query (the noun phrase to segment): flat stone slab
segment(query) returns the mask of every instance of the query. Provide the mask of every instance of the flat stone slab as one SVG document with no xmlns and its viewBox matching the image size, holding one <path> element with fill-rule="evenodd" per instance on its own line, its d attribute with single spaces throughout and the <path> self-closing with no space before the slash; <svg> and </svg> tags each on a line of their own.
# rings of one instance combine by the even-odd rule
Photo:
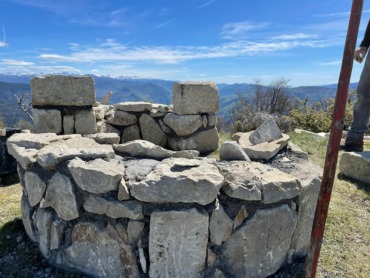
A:
<svg viewBox="0 0 370 278">
<path fill-rule="evenodd" d="M 270 119 L 266 121 L 255 130 L 252 132 L 249 138 L 250 142 L 255 145 L 258 144 L 266 142 L 270 142 L 282 138 L 282 134 L 279 128 L 276 123 L 273 119 Z"/>
<path fill-rule="evenodd" d="M 83 136 L 85 137 L 93 139 L 98 143 L 101 144 L 111 144 L 109 145 L 115 144 L 119 144 L 120 140 L 120 136 L 116 133 L 98 133 L 94 134 L 90 134 Z"/>
<path fill-rule="evenodd" d="M 138 120 L 136 116 L 127 112 L 117 110 L 113 110 L 109 115 L 108 119 L 106 120 L 106 124 L 107 123 L 120 126 L 127 126 L 135 124 Z"/>
<path fill-rule="evenodd" d="M 178 151 L 174 151 L 168 150 L 162 147 L 145 140 L 135 140 L 130 142 L 113 146 L 115 151 L 121 153 L 134 157 L 142 157 L 158 159 L 163 159 L 173 157 L 178 157 L 187 158 L 191 159 L 199 156 L 199 152 L 195 150 Z"/>
<path fill-rule="evenodd" d="M 114 105 L 117 110 L 119 110 L 129 112 L 143 112 L 148 111 L 148 112 L 152 110 L 152 103 L 148 102 L 122 102 Z"/>
<path fill-rule="evenodd" d="M 221 260 L 224 264 L 230 275 L 225 277 L 245 277 L 246 272 L 249 277 L 266 277 L 275 273 L 281 266 L 285 262 L 290 245 L 292 236 L 297 222 L 297 216 L 286 204 L 277 208 L 261 210 L 257 211 L 253 217 L 249 220 L 239 229 L 225 242 L 224 247 L 221 252 Z M 258 234 L 258 239 L 255 238 Z"/>
<path fill-rule="evenodd" d="M 237 161 L 229 163 L 219 163 L 218 165 L 225 178 L 225 185 L 221 188 L 228 196 L 249 201 L 256 201 L 261 200 L 265 204 L 275 203 L 284 200 L 293 198 L 297 196 L 301 193 L 301 185 L 298 179 L 277 169 L 276 169 L 264 164 L 253 162 L 248 162 Z"/>
<path fill-rule="evenodd" d="M 361 153 L 349 152 L 344 152 L 341 157 L 339 166 L 339 170 L 340 174 L 359 181 L 366 184 L 370 184 L 370 152 L 366 151 Z"/>
<path fill-rule="evenodd" d="M 43 168 L 48 169 L 54 169 L 56 165 L 62 161 L 72 159 L 76 157 L 89 159 L 102 158 L 113 158 L 115 154 L 111 145 L 101 145 L 95 142 L 93 139 L 80 137 L 72 138 L 71 139 L 53 142 L 41 149 L 38 153 L 37 161 Z"/>
<path fill-rule="evenodd" d="M 149 247 L 149 256 L 150 264 L 149 277 L 172 277 L 176 278 L 187 277 L 204 277 L 204 269 L 207 250 L 208 234 L 208 226 L 209 218 L 207 214 L 199 212 L 195 209 L 180 211 L 152 212 L 150 222 Z"/>
<path fill-rule="evenodd" d="M 172 89 L 173 112 L 179 115 L 191 115 L 205 113 L 214 113 L 219 111 L 219 94 L 216 83 L 212 82 L 174 82 Z"/>
<path fill-rule="evenodd" d="M 290 138 L 287 134 L 283 134 L 282 138 L 270 142 L 266 142 L 254 145 L 249 141 L 249 137 L 251 134 L 251 132 L 242 135 L 239 139 L 239 143 L 249 158 L 256 160 L 268 160 L 274 157 L 281 150 L 287 146 L 289 142 Z"/>
<path fill-rule="evenodd" d="M 63 129 L 62 124 L 62 116 L 60 111 L 55 109 L 38 109 L 34 108 L 32 111 L 33 117 L 34 129 L 35 133 L 47 133 L 49 132 L 58 134 L 62 132 Z"/>
<path fill-rule="evenodd" d="M 73 76 L 52 75 L 48 76 L 38 76 L 31 79 L 32 104 L 34 107 L 41 106 L 91 106 L 96 102 L 94 81 L 92 77 L 88 76 Z"/>
<path fill-rule="evenodd" d="M 216 166 L 206 160 L 187 159 L 177 158 L 170 158 L 163 161 L 155 167 L 153 171 L 148 174 L 141 182 L 134 182 L 130 183 L 130 192 L 132 196 L 141 201 L 156 203 L 194 203 L 198 203 L 204 205 L 211 203 L 216 197 L 223 182 L 224 178 L 219 172 Z"/>
<path fill-rule="evenodd" d="M 235 160 L 250 161 L 250 159 L 239 144 L 237 142 L 233 141 L 226 141 L 221 145 L 220 150 L 220 160 Z"/>
<path fill-rule="evenodd" d="M 83 205 L 84 209 L 89 212 L 99 214 L 104 214 L 114 219 L 119 218 L 127 218 L 135 220 L 139 220 L 144 218 L 142 211 L 142 205 L 138 202 L 134 200 L 128 201 L 123 201 L 109 200 L 99 197 L 95 197 L 91 195 L 86 199 Z"/>
<path fill-rule="evenodd" d="M 95 194 L 99 194 L 106 193 L 110 191 L 117 190 L 119 184 L 124 174 L 124 165 L 119 163 L 115 160 L 107 161 L 99 158 L 91 161 L 85 162 L 79 158 L 75 158 L 68 163 L 68 168 L 77 184 L 82 190 Z"/>
<path fill-rule="evenodd" d="M 160 146 L 165 147 L 167 146 L 167 136 L 162 130 L 158 123 L 150 116 L 146 114 L 142 114 L 139 120 L 142 139 L 146 140 Z"/>
</svg>

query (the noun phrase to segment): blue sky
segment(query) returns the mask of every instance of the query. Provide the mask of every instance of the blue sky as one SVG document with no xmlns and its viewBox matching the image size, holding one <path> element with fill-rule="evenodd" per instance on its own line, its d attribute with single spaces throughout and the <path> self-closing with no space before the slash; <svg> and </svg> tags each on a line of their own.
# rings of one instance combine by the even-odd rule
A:
<svg viewBox="0 0 370 278">
<path fill-rule="evenodd" d="M 104 1 L 90 0 L 0 0 L 0 73 L 51 73 L 66 72 L 85 74 L 150 77 L 171 80 L 209 80 L 221 83 L 251 83 L 255 77 L 266 83 L 280 77 L 288 78 L 290 86 L 307 85 L 317 85 L 337 83 L 351 5 L 351 0 L 271 0 L 263 1 L 241 0 L 188 0 L 184 1 L 156 0 L 109 0 Z M 358 45 L 362 39 L 370 14 L 370 1 L 365 1 L 359 34 Z M 363 65 L 355 64 L 351 81 L 357 81 Z"/>
</svg>

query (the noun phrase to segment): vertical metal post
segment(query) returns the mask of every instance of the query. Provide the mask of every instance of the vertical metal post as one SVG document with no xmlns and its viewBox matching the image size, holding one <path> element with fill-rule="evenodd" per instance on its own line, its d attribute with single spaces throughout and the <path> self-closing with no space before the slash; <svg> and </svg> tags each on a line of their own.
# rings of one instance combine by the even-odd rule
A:
<svg viewBox="0 0 370 278">
<path fill-rule="evenodd" d="M 344 51 L 335 102 L 331 131 L 327 148 L 326 158 L 325 162 L 323 178 L 317 203 L 309 250 L 306 260 L 305 271 L 305 278 L 311 278 L 315 277 L 323 237 L 325 226 L 335 175 L 340 142 L 344 123 L 345 108 L 347 100 L 349 86 L 352 70 L 354 53 L 363 5 L 363 0 L 353 0 Z"/>
</svg>

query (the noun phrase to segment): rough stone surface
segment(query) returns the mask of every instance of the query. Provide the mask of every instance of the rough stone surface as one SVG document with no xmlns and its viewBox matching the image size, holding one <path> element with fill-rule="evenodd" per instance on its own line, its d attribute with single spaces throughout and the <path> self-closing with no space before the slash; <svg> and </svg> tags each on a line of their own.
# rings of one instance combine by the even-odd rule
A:
<svg viewBox="0 0 370 278">
<path fill-rule="evenodd" d="M 89 212 L 99 214 L 104 214 L 112 218 L 127 218 L 137 220 L 143 219 L 142 208 L 141 204 L 136 201 L 124 201 L 120 202 L 115 200 L 109 200 L 99 197 L 93 197 L 91 194 L 86 200 L 83 205 L 84 209 Z"/>
<path fill-rule="evenodd" d="M 112 146 L 108 145 L 101 145 L 95 142 L 94 140 L 89 138 L 76 137 L 68 140 L 57 141 L 48 145 L 41 149 L 38 153 L 37 162 L 43 167 L 47 169 L 54 169 L 56 165 L 62 161 L 74 158 L 76 157 L 89 159 L 100 158 L 114 158 L 114 152 Z"/>
<path fill-rule="evenodd" d="M 96 277 L 131 277 L 136 278 L 140 277 L 136 257 L 129 244 L 127 237 L 127 232 L 123 226 L 119 224 L 113 226 L 109 224 L 105 227 L 100 227 L 96 224 L 87 222 L 85 223 L 79 223 L 74 227 L 72 235 L 72 245 L 66 249 L 64 261 L 71 268 L 81 271 L 89 276 Z"/>
<path fill-rule="evenodd" d="M 99 103 L 99 105 L 92 108 L 94 112 L 95 116 L 96 119 L 99 120 L 103 120 L 105 116 L 105 112 L 106 110 L 104 105 L 100 105 Z"/>
<path fill-rule="evenodd" d="M 149 256 L 150 262 L 149 277 L 203 277 L 203 273 L 205 262 L 207 249 L 208 235 L 208 215 L 200 213 L 195 209 L 181 211 L 154 212 L 151 216 L 149 242 Z"/>
<path fill-rule="evenodd" d="M 210 234 L 210 240 L 213 244 L 220 245 L 231 235 L 233 228 L 233 222 L 226 213 L 223 208 L 221 204 L 217 201 L 216 202 L 216 207 L 214 211 L 212 213 L 210 220 L 210 228 L 209 226 Z"/>
<path fill-rule="evenodd" d="M 366 151 L 361 153 L 349 152 L 344 152 L 341 157 L 339 166 L 339 170 L 340 174 L 359 181 L 366 184 L 370 184 L 370 152 Z"/>
<path fill-rule="evenodd" d="M 248 216 L 248 212 L 245 207 L 244 205 L 243 205 L 235 217 L 234 221 L 233 222 L 233 230 L 237 229 L 244 221 Z"/>
<path fill-rule="evenodd" d="M 38 150 L 34 149 L 29 149 L 24 147 L 18 146 L 15 144 L 8 144 L 8 153 L 13 156 L 16 160 L 22 167 L 23 169 L 27 170 L 31 169 L 30 168 L 36 161 Z"/>
<path fill-rule="evenodd" d="M 117 110 L 113 110 L 111 115 L 112 116 L 108 118 L 106 122 L 110 124 L 121 126 L 127 126 L 135 124 L 137 122 L 137 118 L 135 115 L 122 111 Z"/>
<path fill-rule="evenodd" d="M 216 150 L 218 147 L 219 136 L 216 128 L 212 128 L 204 131 L 199 132 L 187 138 L 175 137 L 169 137 L 168 139 L 169 147 L 173 150 L 179 151 L 182 150 L 196 150 L 202 153 L 207 153 Z"/>
<path fill-rule="evenodd" d="M 53 75 L 49 76 L 38 76 L 31 79 L 32 104 L 34 107 L 39 106 L 91 106 L 96 102 L 95 94 L 94 79 L 89 76 L 72 76 Z"/>
<path fill-rule="evenodd" d="M 220 152 L 220 160 L 237 160 L 250 161 L 249 157 L 248 156 L 237 142 L 233 141 L 226 141 L 221 145 Z"/>
<path fill-rule="evenodd" d="M 23 194 L 21 200 L 21 216 L 23 224 L 23 225 L 28 236 L 33 242 L 36 242 L 37 241 L 35 233 L 33 226 L 33 218 L 32 220 L 33 212 L 32 208 L 30 205 L 25 194 Z"/>
<path fill-rule="evenodd" d="M 81 134 L 91 134 L 96 133 L 96 119 L 93 110 L 80 110 L 75 113 L 75 127 L 76 133 Z"/>
<path fill-rule="evenodd" d="M 221 259 L 224 264 L 225 270 L 229 272 L 225 277 L 247 277 L 262 277 L 266 277 L 276 272 L 285 261 L 297 220 L 297 216 L 286 204 L 277 208 L 260 210 L 225 242 L 221 255 Z M 255 239 L 258 234 L 258 240 Z"/>
<path fill-rule="evenodd" d="M 102 159 L 96 159 L 91 161 L 85 162 L 79 158 L 75 158 L 68 163 L 68 168 L 77 184 L 81 189 L 86 191 L 90 193 L 97 194 L 105 193 L 113 190 L 117 190 L 120 182 L 124 174 L 124 165 L 119 163 L 115 160 L 110 161 L 106 161 Z"/>
<path fill-rule="evenodd" d="M 212 82 L 174 82 L 172 89 L 173 109 L 176 114 L 181 115 L 188 115 L 204 113 L 214 113 L 219 111 L 219 95 L 216 83 Z"/>
<path fill-rule="evenodd" d="M 140 112 L 151 111 L 152 109 L 152 104 L 148 102 L 120 102 L 122 103 L 115 104 L 115 108 L 118 110 L 129 112 Z"/>
<path fill-rule="evenodd" d="M 153 144 L 158 145 L 164 147 L 167 145 L 167 136 L 162 130 L 159 125 L 153 118 L 146 114 L 142 114 L 139 119 L 141 132 L 142 136 L 143 139 L 153 143 Z"/>
<path fill-rule="evenodd" d="M 279 139 L 282 138 L 282 134 L 279 128 L 276 123 L 273 119 L 270 119 L 266 121 L 255 130 L 252 132 L 249 138 L 250 142 L 255 145 L 261 143 L 274 141 Z"/>
<path fill-rule="evenodd" d="M 248 138 L 248 133 L 239 138 L 239 143 L 248 156 L 252 159 L 259 160 L 268 160 L 274 157 L 281 150 L 287 146 L 290 139 L 291 138 L 287 135 L 283 134 L 283 138 L 270 142 L 266 142 L 255 145 L 251 145 L 251 144 L 247 138 Z"/>
<path fill-rule="evenodd" d="M 292 176 L 270 166 L 254 162 L 233 162 L 228 164 L 218 163 L 219 167 L 225 178 L 225 184 L 222 189 L 230 197 L 252 201 L 253 200 L 262 200 L 263 204 L 268 204 L 278 202 L 282 200 L 294 198 L 300 194 L 301 190 L 301 186 L 299 180 Z"/>
<path fill-rule="evenodd" d="M 44 199 L 41 202 L 40 207 L 44 208 L 49 207 L 54 208 L 60 218 L 67 221 L 74 219 L 79 217 L 78 209 L 74 192 L 73 191 L 73 186 L 70 179 L 66 176 L 59 173 L 54 174 L 49 182 Z"/>
<path fill-rule="evenodd" d="M 296 156 L 305 160 L 308 160 L 308 153 L 303 151 L 302 149 L 290 141 L 289 141 L 287 149 L 293 154 Z"/>
<path fill-rule="evenodd" d="M 85 137 L 93 139 L 98 143 L 101 144 L 111 144 L 109 145 L 115 144 L 119 144 L 120 138 L 117 133 L 98 133 L 96 134 L 90 134 L 85 136 Z"/>
<path fill-rule="evenodd" d="M 164 133 L 165 132 L 167 134 L 169 134 L 173 132 L 171 128 L 164 123 L 162 119 L 158 119 L 160 120 L 158 121 L 160 126 Z"/>
<path fill-rule="evenodd" d="M 49 132 L 58 134 L 62 132 L 62 118 L 61 113 L 59 110 L 51 109 L 35 109 L 35 107 L 32 111 L 33 115 L 34 131 L 36 133 L 47 133 Z"/>
<path fill-rule="evenodd" d="M 207 114 L 208 126 L 213 126 L 217 125 L 217 116 L 214 114 L 209 114 L 208 116 Z"/>
<path fill-rule="evenodd" d="M 35 225 L 37 229 L 39 248 L 44 257 L 49 258 L 50 252 L 50 231 L 53 215 L 53 213 L 49 210 L 44 209 L 39 207 L 36 213 L 35 220 Z"/>
<path fill-rule="evenodd" d="M 25 183 L 25 187 L 28 197 L 29 203 L 32 207 L 33 206 L 37 205 L 41 200 L 44 194 L 46 189 L 46 184 L 37 174 L 33 172 L 27 171 L 25 174 L 24 179 Z"/>
<path fill-rule="evenodd" d="M 139 140 L 141 139 L 140 129 L 139 129 L 138 125 L 131 125 L 127 127 L 126 127 L 122 133 L 122 136 L 121 143 L 125 143 L 130 141 Z"/>
<path fill-rule="evenodd" d="M 63 118 L 63 133 L 66 134 L 74 134 L 75 132 L 75 124 L 74 115 L 64 115 Z"/>
<path fill-rule="evenodd" d="M 144 226 L 145 225 L 144 222 L 132 220 L 129 220 L 128 225 L 127 231 L 128 233 L 128 240 L 130 244 L 134 245 L 138 244 L 139 240 L 140 239 L 143 232 Z"/>
<path fill-rule="evenodd" d="M 121 135 L 121 131 L 112 125 L 107 123 L 105 123 L 105 128 L 107 133 L 115 133 L 119 135 L 120 137 Z"/>
<path fill-rule="evenodd" d="M 202 118 L 202 125 L 205 129 L 208 125 L 208 119 L 206 115 L 203 115 Z"/>
<path fill-rule="evenodd" d="M 152 104 L 152 108 L 151 112 L 154 113 L 166 113 L 173 112 L 173 108 L 172 105 L 156 104 Z"/>
<path fill-rule="evenodd" d="M 50 226 L 50 250 L 52 250 L 59 249 L 59 248 L 61 245 L 63 239 L 64 231 L 66 227 L 66 222 L 60 219 L 57 219 L 52 222 Z"/>
<path fill-rule="evenodd" d="M 138 182 L 144 179 L 155 167 L 157 165 L 161 162 L 151 159 L 141 159 L 139 160 L 130 160 L 126 162 L 125 163 L 126 168 L 125 173 L 125 180 L 130 181 Z"/>
<path fill-rule="evenodd" d="M 142 140 L 137 140 L 126 143 L 118 145 L 114 145 L 113 147 L 115 151 L 121 153 L 134 157 L 146 157 L 150 158 L 161 159 L 173 157 L 194 158 L 199 156 L 199 152 L 194 150 L 182 151 L 171 151 L 156 145 L 148 141 Z"/>
<path fill-rule="evenodd" d="M 217 167 L 205 160 L 197 160 L 193 159 L 189 160 L 180 158 L 170 158 L 163 161 L 155 167 L 155 169 L 150 173 L 140 182 L 134 182 L 130 183 L 130 191 L 132 196 L 141 201 L 156 203 L 166 203 L 168 202 L 177 203 L 181 202 L 186 203 L 198 203 L 204 205 L 211 203 L 216 197 L 223 182 L 223 177 L 219 172 Z"/>
<path fill-rule="evenodd" d="M 105 133 L 107 129 L 106 124 L 104 120 L 97 120 L 96 124 L 97 132 L 98 133 Z"/>
<path fill-rule="evenodd" d="M 130 195 L 129 190 L 124 179 L 121 179 L 121 180 L 118 186 L 118 194 L 117 199 L 120 201 L 124 200 L 128 200 L 130 199 Z"/>
<path fill-rule="evenodd" d="M 199 115 L 178 115 L 174 113 L 170 113 L 165 116 L 163 120 L 165 124 L 169 126 L 178 136 L 186 136 L 192 134 L 198 129 L 202 126 L 203 122 L 202 121 L 202 117 Z"/>
</svg>

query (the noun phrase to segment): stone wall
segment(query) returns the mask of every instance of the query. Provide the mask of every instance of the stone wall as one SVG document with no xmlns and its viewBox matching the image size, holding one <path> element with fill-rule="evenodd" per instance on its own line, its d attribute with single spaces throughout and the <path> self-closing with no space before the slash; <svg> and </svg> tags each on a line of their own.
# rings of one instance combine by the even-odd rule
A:
<svg viewBox="0 0 370 278">
<path fill-rule="evenodd" d="M 16 172 L 16 161 L 12 156 L 8 154 L 6 143 L 7 139 L 14 134 L 17 133 L 21 132 L 21 130 L 16 128 L 0 128 L 0 186 L 2 185 L 1 181 L 2 177 Z"/>
<path fill-rule="evenodd" d="M 77 134 L 116 133 L 121 137 L 121 144 L 138 139 L 143 139 L 172 150 L 197 150 L 204 154 L 218 148 L 218 133 L 216 128 L 217 120 L 215 113 L 219 110 L 219 94 L 215 83 L 209 82 L 179 82 L 173 84 L 173 106 L 143 102 L 125 102 L 112 105 L 102 105 L 96 101 L 93 77 L 81 76 L 65 76 L 53 75 L 32 78 L 31 83 L 34 125 L 35 133 Z"/>
<path fill-rule="evenodd" d="M 22 199 L 22 218 L 27 234 L 36 243 L 47 260 L 57 267 L 96 277 L 267 277 L 297 257 L 306 255 L 318 191 L 320 170 L 306 160 L 292 155 L 300 151 L 291 147 L 290 153 L 267 164 L 251 162 L 245 153 L 237 160 L 229 161 L 198 157 L 199 152 L 195 150 L 171 151 L 141 139 L 119 144 L 121 137 L 114 133 L 86 135 L 88 136 L 45 134 L 15 134 L 7 141 L 9 152 L 18 160 L 18 171 L 24 191 Z M 232 148 L 240 151 L 240 143 L 247 144 L 243 134 L 239 134 L 236 142 L 228 142 L 223 149 Z M 199 113 L 197 109 L 188 106 L 178 113 Z M 257 133 L 247 136 L 254 138 Z"/>
</svg>

